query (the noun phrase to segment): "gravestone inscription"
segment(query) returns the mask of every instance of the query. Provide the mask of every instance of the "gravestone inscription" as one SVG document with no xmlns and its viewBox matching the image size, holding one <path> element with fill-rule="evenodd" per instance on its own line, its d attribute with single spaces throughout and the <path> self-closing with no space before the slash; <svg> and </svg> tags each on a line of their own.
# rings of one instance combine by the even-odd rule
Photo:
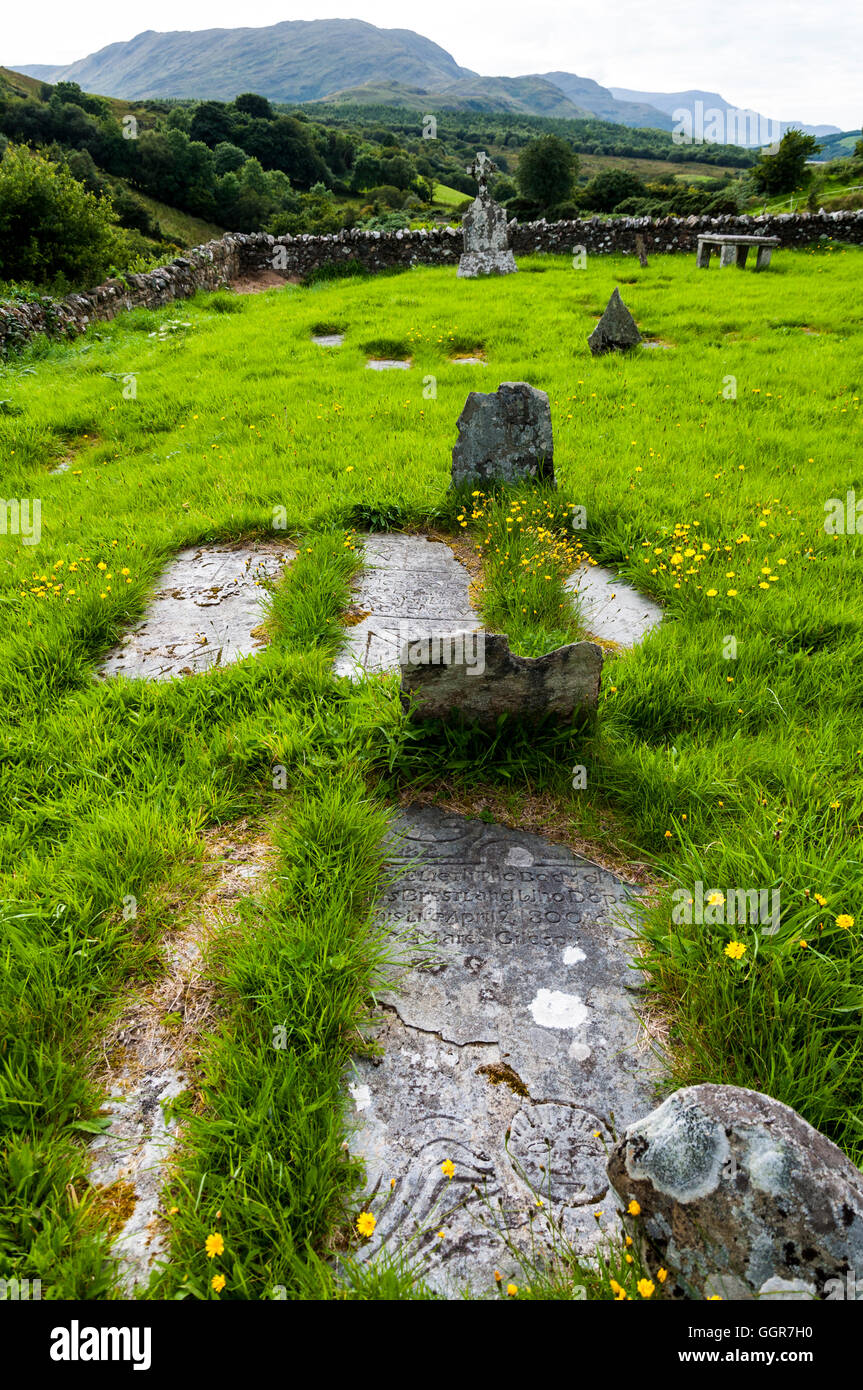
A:
<svg viewBox="0 0 863 1390">
<path fill-rule="evenodd" d="M 423 1254 L 429 1282 L 448 1294 L 468 1280 L 478 1291 L 492 1287 L 494 1270 L 517 1277 L 517 1264 L 490 1218 L 489 1200 L 512 1240 L 523 1250 L 549 1236 L 538 1198 L 563 1219 L 567 1235 L 584 1255 L 593 1250 L 602 1231 L 594 1216 L 596 1202 L 605 1204 L 603 1226 L 614 1219 L 604 1170 L 609 1133 L 644 1112 L 654 1067 L 640 1042 L 631 989 L 639 983 L 629 952 L 628 887 L 604 869 L 538 836 L 462 818 L 433 808 L 409 808 L 393 824 L 389 850 L 395 880 L 381 907 L 381 919 L 405 961 L 383 998 L 384 1019 L 375 1030 L 381 1056 L 356 1059 L 352 1088 L 357 1126 L 350 1149 L 364 1160 L 378 1226 L 363 1256 L 384 1246 Z M 448 1159 L 456 1168 L 450 1181 L 440 1169 Z"/>
</svg>

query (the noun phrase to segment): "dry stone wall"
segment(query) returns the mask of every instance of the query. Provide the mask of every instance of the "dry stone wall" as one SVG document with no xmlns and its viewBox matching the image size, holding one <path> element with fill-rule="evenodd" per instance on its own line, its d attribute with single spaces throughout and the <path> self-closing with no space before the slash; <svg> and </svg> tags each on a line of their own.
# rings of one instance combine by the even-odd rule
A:
<svg viewBox="0 0 863 1390">
<path fill-rule="evenodd" d="M 55 300 L 46 297 L 26 303 L 0 304 L 0 354 L 22 344 L 38 332 L 80 334 L 92 323 L 111 319 L 122 310 L 140 306 L 154 308 L 190 296 L 200 289 L 217 289 L 243 274 L 275 269 L 287 276 L 304 277 L 325 266 L 354 261 L 369 272 L 409 268 L 415 265 L 456 265 L 464 247 L 461 229 L 447 227 L 387 233 L 355 229 L 325 236 L 306 235 L 276 238 L 263 233 L 229 235 L 196 248 L 154 271 L 110 281 L 86 293 Z M 636 254 L 636 238 L 642 237 L 648 252 L 696 252 L 698 233 L 721 230 L 731 233 L 777 236 L 781 247 L 798 247 L 827 236 L 843 242 L 863 243 L 863 210 L 833 213 L 673 218 L 620 218 L 510 224 L 510 240 L 514 254 L 569 253 L 582 246 L 588 254 Z"/>
</svg>

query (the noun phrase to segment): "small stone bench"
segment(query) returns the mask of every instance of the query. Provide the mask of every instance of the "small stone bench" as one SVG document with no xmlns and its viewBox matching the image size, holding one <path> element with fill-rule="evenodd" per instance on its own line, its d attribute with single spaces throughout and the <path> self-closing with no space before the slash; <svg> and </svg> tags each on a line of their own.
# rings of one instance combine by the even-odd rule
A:
<svg viewBox="0 0 863 1390">
<path fill-rule="evenodd" d="M 757 248 L 756 271 L 769 266 L 773 248 L 780 244 L 778 237 L 746 235 L 733 235 L 721 233 L 698 234 L 697 268 L 709 268 L 712 250 L 717 246 L 720 251 L 720 268 L 733 264 L 742 269 L 746 263 L 748 252 L 751 247 Z"/>
</svg>

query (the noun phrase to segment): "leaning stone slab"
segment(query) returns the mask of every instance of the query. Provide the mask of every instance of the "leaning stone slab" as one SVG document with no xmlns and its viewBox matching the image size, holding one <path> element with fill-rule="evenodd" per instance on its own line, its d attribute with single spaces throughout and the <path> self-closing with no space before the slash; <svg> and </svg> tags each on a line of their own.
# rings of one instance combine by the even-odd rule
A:
<svg viewBox="0 0 863 1390">
<path fill-rule="evenodd" d="M 627 899 L 635 891 L 598 866 L 543 838 L 428 808 L 411 807 L 396 818 L 388 841 L 393 883 L 380 908 L 380 921 L 405 963 L 381 997 L 383 1014 L 373 1033 L 382 1053 L 355 1058 L 348 1094 L 356 1129 L 349 1148 L 366 1164 L 366 1202 L 379 1220 L 372 1240 L 358 1254 L 363 1260 L 384 1250 L 422 1257 L 422 1274 L 435 1289 L 454 1297 L 469 1282 L 477 1293 L 494 1291 L 494 1269 L 521 1283 L 519 1266 L 492 1221 L 492 1210 L 517 1249 L 542 1255 L 549 1247 L 547 1212 L 561 1218 L 567 1238 L 587 1258 L 607 1231 L 620 1231 L 604 1166 L 611 1133 L 649 1106 L 658 1067 L 641 1032 L 633 1001 L 642 977 L 633 969 Z M 456 1171 L 450 1181 L 440 1169 L 448 1159 Z"/>
<path fill-rule="evenodd" d="M 457 424 L 459 435 L 452 454 L 452 485 L 501 482 L 513 484 L 529 478 L 555 485 L 551 413 L 547 394 L 523 382 L 504 382 L 495 393 L 470 392 Z"/>
<path fill-rule="evenodd" d="M 406 640 L 468 634 L 479 627 L 479 620 L 470 599 L 470 575 L 446 544 L 418 536 L 385 533 L 366 536 L 363 542 L 364 569 L 357 586 L 354 606 L 361 619 L 348 630 L 345 644 L 334 664 L 335 674 L 357 680 L 368 674 L 399 670 L 399 656 Z"/>
<path fill-rule="evenodd" d="M 503 713 L 528 722 L 538 722 L 551 715 L 564 719 L 592 714 L 597 708 L 603 656 L 601 647 L 591 642 L 572 643 L 537 658 L 521 657 L 511 653 L 506 635 L 479 633 L 467 643 L 462 635 L 452 635 L 433 642 L 427 638 L 404 643 L 401 655 L 401 701 L 414 720 L 432 719 L 492 726 Z"/>
<path fill-rule="evenodd" d="M 633 317 L 621 299 L 619 291 L 615 286 L 605 311 L 588 339 L 591 352 L 595 357 L 613 351 L 625 351 L 638 345 L 641 341 L 641 336 Z"/>
<path fill-rule="evenodd" d="M 656 1110 L 629 1127 L 610 1155 L 607 1174 L 624 1204 L 636 1199 L 642 1209 L 638 1221 L 660 1262 L 674 1274 L 683 1293 L 694 1298 L 749 1299 L 774 1296 L 805 1298 L 841 1297 L 847 1272 L 863 1268 L 863 1176 L 840 1150 L 790 1108 L 765 1095 L 742 1088 L 706 1084 L 677 1091 Z"/>
<path fill-rule="evenodd" d="M 637 645 L 660 624 L 664 613 L 656 603 L 621 580 L 610 570 L 603 567 L 583 564 L 566 580 L 564 586 L 573 596 L 577 605 L 579 618 L 591 637 L 627 648 Z"/>
<path fill-rule="evenodd" d="M 158 589 L 143 620 L 108 655 L 96 674 L 102 679 L 119 675 L 156 680 L 167 680 L 235 662 L 263 645 L 256 632 L 266 616 L 264 580 L 278 577 L 297 552 L 283 545 L 267 544 L 249 548 L 208 547 L 187 549 L 178 554 L 161 576 Z"/>
</svg>

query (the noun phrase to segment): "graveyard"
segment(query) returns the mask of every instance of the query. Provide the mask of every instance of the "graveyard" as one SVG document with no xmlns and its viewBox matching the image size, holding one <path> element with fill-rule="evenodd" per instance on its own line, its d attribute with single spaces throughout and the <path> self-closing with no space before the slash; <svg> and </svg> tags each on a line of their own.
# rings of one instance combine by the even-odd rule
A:
<svg viewBox="0 0 863 1390">
<path fill-rule="evenodd" d="M 3 1103 L 9 1134 L 0 1180 L 10 1217 L 2 1258 L 61 1299 L 572 1299 L 738 1298 L 791 1289 L 819 1298 L 863 1248 L 860 862 L 860 572 L 850 483 L 860 448 L 863 247 L 826 240 L 704 270 L 693 253 L 516 255 L 495 217 L 477 223 L 497 243 L 455 264 L 274 285 L 252 295 L 218 288 L 157 309 L 135 308 L 70 339 L 39 337 L 0 365 L 0 437 L 5 497 L 40 501 L 2 534 L 4 1012 Z M 770 927 L 710 905 L 771 890 Z M 700 1243 L 674 1223 L 691 1202 L 701 1203 Z M 744 1204 L 726 1174 L 736 1165 L 753 1179 Z M 617 345 L 620 301 L 638 329 Z"/>
</svg>

